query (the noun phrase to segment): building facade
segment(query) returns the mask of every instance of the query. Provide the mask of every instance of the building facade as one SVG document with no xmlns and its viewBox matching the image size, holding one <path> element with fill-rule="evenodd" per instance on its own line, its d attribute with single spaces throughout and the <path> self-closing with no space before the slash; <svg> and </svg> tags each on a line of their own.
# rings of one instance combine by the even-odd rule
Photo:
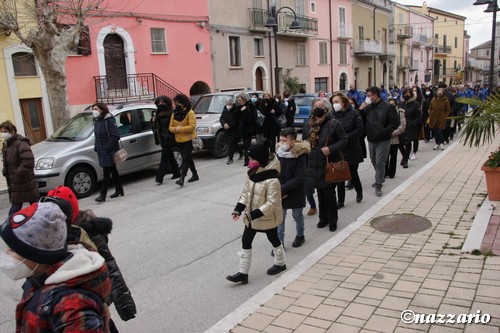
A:
<svg viewBox="0 0 500 333">
<path fill-rule="evenodd" d="M 424 84 L 429 86 L 432 82 L 433 57 L 434 49 L 434 19 L 426 15 L 411 9 L 409 11 L 409 21 L 412 28 L 412 36 L 410 41 L 409 82 L 411 86 L 413 84 L 418 85 Z"/>
</svg>

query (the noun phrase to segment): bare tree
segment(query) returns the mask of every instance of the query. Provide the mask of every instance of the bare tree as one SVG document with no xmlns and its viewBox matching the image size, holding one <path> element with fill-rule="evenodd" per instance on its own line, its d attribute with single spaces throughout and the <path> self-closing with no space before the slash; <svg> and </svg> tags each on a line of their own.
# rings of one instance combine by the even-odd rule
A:
<svg viewBox="0 0 500 333">
<path fill-rule="evenodd" d="M 65 67 L 68 54 L 78 46 L 82 32 L 85 28 L 86 19 L 99 13 L 102 9 L 106 0 L 3 0 L 0 4 L 0 25 L 14 33 L 20 40 L 24 44 L 31 49 L 40 66 L 46 83 L 54 126 L 56 128 L 60 127 L 69 117 L 69 106 L 67 92 L 67 81 Z"/>
</svg>

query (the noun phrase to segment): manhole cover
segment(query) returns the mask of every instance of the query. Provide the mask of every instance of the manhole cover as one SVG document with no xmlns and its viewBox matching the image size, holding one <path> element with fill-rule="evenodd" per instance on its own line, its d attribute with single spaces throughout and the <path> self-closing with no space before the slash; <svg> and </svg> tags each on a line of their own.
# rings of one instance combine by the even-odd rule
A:
<svg viewBox="0 0 500 333">
<path fill-rule="evenodd" d="M 433 225 L 430 221 L 423 217 L 411 214 L 393 214 L 389 215 L 386 215 L 374 218 L 369 224 L 375 229 L 382 232 L 392 234 L 406 234 L 417 233 L 428 229 Z"/>
</svg>

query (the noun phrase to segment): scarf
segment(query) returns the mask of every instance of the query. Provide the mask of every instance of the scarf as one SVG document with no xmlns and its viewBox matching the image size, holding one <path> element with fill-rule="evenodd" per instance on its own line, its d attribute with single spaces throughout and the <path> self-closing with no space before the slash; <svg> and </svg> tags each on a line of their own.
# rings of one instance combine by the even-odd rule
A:
<svg viewBox="0 0 500 333">
<path fill-rule="evenodd" d="M 310 134 L 309 141 L 312 149 L 316 146 L 319 136 L 319 132 L 321 128 L 321 126 L 323 122 L 326 118 L 326 112 L 325 115 L 320 118 L 315 117 L 317 116 L 312 115 L 309 121 Z"/>
<path fill-rule="evenodd" d="M 174 119 L 180 122 L 184 120 L 190 110 L 188 108 L 184 109 L 183 108 L 182 106 L 178 105 L 177 105 L 174 110 Z"/>
</svg>

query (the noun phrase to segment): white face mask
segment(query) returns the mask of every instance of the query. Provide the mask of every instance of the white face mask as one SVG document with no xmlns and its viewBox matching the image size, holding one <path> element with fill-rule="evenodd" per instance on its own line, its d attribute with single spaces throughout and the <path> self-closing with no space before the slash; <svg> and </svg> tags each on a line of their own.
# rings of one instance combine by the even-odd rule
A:
<svg viewBox="0 0 500 333">
<path fill-rule="evenodd" d="M 334 110 L 337 112 L 341 111 L 342 107 L 340 103 L 334 103 L 333 106 Z"/>
<path fill-rule="evenodd" d="M 275 99 L 276 103 L 277 102 L 281 101 L 279 99 Z"/>
<path fill-rule="evenodd" d="M 365 99 L 365 103 L 368 105 L 370 105 L 372 102 L 371 98 L 367 96 Z"/>
<path fill-rule="evenodd" d="M 10 133 L 6 132 L 2 132 L 1 135 L 3 139 L 3 140 L 7 140 L 11 138 L 13 136 Z"/>
<path fill-rule="evenodd" d="M 93 110 L 92 113 L 94 118 L 98 118 L 100 116 L 100 112 L 96 110 Z"/>
<path fill-rule="evenodd" d="M 233 105 L 226 105 L 227 110 L 231 110 L 232 106 Z"/>
<path fill-rule="evenodd" d="M 34 272 L 38 265 L 32 271 L 24 262 L 27 260 L 20 261 L 12 257 L 4 252 L 0 252 L 0 270 L 6 275 L 13 280 L 18 280 L 30 277 L 34 275 Z"/>
</svg>

